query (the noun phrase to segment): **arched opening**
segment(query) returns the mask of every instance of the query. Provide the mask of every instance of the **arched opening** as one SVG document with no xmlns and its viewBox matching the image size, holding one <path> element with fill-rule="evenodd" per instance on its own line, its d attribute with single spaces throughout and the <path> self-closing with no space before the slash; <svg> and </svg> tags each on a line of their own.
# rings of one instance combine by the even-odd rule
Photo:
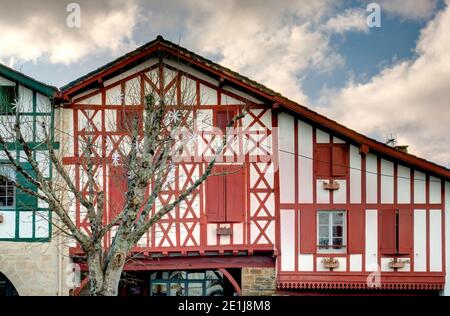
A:
<svg viewBox="0 0 450 316">
<path fill-rule="evenodd" d="M 8 279 L 5 275 L 0 272 L 0 297 L 5 296 L 18 296 L 18 293 L 14 286 Z"/>
</svg>

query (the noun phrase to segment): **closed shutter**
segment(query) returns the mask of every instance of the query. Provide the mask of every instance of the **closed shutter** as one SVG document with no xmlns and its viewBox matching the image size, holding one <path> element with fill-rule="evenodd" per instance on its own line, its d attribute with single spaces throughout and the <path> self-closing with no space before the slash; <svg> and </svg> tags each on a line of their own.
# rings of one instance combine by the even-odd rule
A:
<svg viewBox="0 0 450 316">
<path fill-rule="evenodd" d="M 110 166 L 109 189 L 109 218 L 111 222 L 122 210 L 125 206 L 126 200 L 126 193 L 128 190 L 127 178 L 126 170 L 121 166 Z"/>
<path fill-rule="evenodd" d="M 300 252 L 303 254 L 308 254 L 315 253 L 317 245 L 316 238 L 316 213 L 314 209 L 305 207 L 300 210 Z"/>
<path fill-rule="evenodd" d="M 346 146 L 340 145 L 334 145 L 332 151 L 332 176 L 345 176 L 347 173 L 347 151 L 348 153 Z"/>
<path fill-rule="evenodd" d="M 384 210 L 380 211 L 380 221 L 381 229 L 380 244 L 380 248 L 381 254 L 387 254 L 385 255 L 393 254 L 397 254 L 396 247 L 396 210 L 390 210 Z"/>
<path fill-rule="evenodd" d="M 226 222 L 242 222 L 243 220 L 246 201 L 245 171 L 243 166 L 231 166 L 226 168 L 225 172 L 227 172 L 226 177 Z"/>
<path fill-rule="evenodd" d="M 329 146 L 321 146 L 317 145 L 317 147 L 315 151 L 315 166 L 317 176 L 324 177 L 330 177 L 331 175 L 331 147 Z"/>
<path fill-rule="evenodd" d="M 135 122 L 137 122 L 137 126 L 139 131 L 142 130 L 143 126 L 143 112 L 141 111 L 135 110 L 131 110 L 121 109 L 117 111 L 117 131 L 120 132 L 131 132 L 133 131 Z"/>
<path fill-rule="evenodd" d="M 223 131 L 225 131 L 228 123 L 231 119 L 233 117 L 229 115 L 232 115 L 227 111 L 217 111 L 216 114 L 216 123 L 215 125 Z"/>
<path fill-rule="evenodd" d="M 222 175 L 218 175 L 216 176 L 212 175 L 207 178 L 206 183 L 206 215 L 209 222 L 225 222 L 225 177 Z M 222 166 L 214 166 L 210 174 L 220 174 L 224 172 Z"/>
<path fill-rule="evenodd" d="M 365 217 L 365 212 L 361 209 L 351 209 L 348 213 L 348 247 L 349 253 L 354 254 L 363 254 L 365 246 L 365 241 L 363 237 L 365 233 L 364 231 Z"/>
<path fill-rule="evenodd" d="M 411 254 L 413 246 L 413 215 L 412 210 L 399 210 L 399 231 L 398 254 Z"/>
<path fill-rule="evenodd" d="M 15 200 L 16 210 L 36 210 L 38 202 L 37 197 L 36 197 L 16 188 L 15 191 Z M 37 192 L 36 186 L 25 178 L 19 171 L 16 175 L 16 180 L 19 184 L 28 189 L 32 191 Z M 34 177 L 35 175 L 34 171 L 29 163 L 21 163 L 22 167 L 32 176 Z"/>
</svg>

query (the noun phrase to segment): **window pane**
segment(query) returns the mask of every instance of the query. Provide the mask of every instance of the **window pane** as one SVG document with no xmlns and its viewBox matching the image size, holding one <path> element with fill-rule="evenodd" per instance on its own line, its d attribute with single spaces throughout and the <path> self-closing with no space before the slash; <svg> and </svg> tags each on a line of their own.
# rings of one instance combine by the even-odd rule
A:
<svg viewBox="0 0 450 316">
<path fill-rule="evenodd" d="M 188 285 L 188 295 L 191 296 L 203 296 L 203 282 L 189 282 Z"/>
<path fill-rule="evenodd" d="M 207 281 L 206 284 L 206 296 L 222 296 L 224 295 L 223 290 L 223 286 L 222 281 L 218 280 L 215 280 L 211 281 Z"/>
<path fill-rule="evenodd" d="M 186 279 L 186 271 L 171 271 L 170 274 L 169 279 Z"/>
<path fill-rule="evenodd" d="M 320 214 L 319 212 L 319 224 L 328 225 L 329 223 L 329 214 L 325 212 L 321 212 Z"/>
<path fill-rule="evenodd" d="M 344 239 L 341 238 L 333 238 L 333 246 L 342 246 L 343 244 L 342 240 Z"/>
<path fill-rule="evenodd" d="M 151 289 L 151 295 L 154 296 L 167 296 L 167 287 L 166 283 L 153 283 Z"/>
<path fill-rule="evenodd" d="M 328 226 L 319 226 L 319 238 L 328 238 L 329 236 L 329 230 Z"/>
<path fill-rule="evenodd" d="M 343 237 L 343 226 L 333 226 L 333 237 Z"/>
<path fill-rule="evenodd" d="M 319 246 L 328 246 L 329 244 L 329 238 L 320 238 L 319 241 Z"/>
<path fill-rule="evenodd" d="M 185 292 L 184 283 L 170 283 L 170 296 L 185 296 Z"/>
<path fill-rule="evenodd" d="M 342 224 L 343 222 L 343 213 L 334 213 L 333 216 L 333 224 Z"/>
<path fill-rule="evenodd" d="M 205 273 L 203 272 L 192 272 L 188 273 L 188 279 L 205 279 Z"/>
</svg>

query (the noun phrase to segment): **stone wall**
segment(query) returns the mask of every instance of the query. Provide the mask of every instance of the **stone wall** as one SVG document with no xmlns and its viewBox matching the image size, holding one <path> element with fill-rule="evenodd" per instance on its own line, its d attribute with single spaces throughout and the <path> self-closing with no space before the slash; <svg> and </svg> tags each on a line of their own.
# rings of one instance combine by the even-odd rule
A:
<svg viewBox="0 0 450 316">
<path fill-rule="evenodd" d="M 62 274 L 59 273 L 58 247 L 55 241 L 48 243 L 38 243 L 12 242 L 0 241 L 0 270 L 9 280 L 14 286 L 20 296 L 27 296 L 31 295 L 44 296 L 68 295 L 68 290 L 65 285 L 65 281 L 60 284 L 60 275 L 64 278 L 66 274 L 65 267 L 69 261 L 67 257 L 61 257 L 62 261 Z"/>
<path fill-rule="evenodd" d="M 243 296 L 267 296 L 274 295 L 276 290 L 276 277 L 275 268 L 243 268 L 241 273 L 241 288 Z"/>
</svg>

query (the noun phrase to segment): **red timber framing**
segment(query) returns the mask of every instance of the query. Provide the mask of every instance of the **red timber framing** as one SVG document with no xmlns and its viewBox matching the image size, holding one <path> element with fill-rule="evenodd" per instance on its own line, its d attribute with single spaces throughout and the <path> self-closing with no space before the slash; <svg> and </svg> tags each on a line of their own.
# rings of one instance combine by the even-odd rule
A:
<svg viewBox="0 0 450 316">
<path fill-rule="evenodd" d="M 105 127 L 105 110 L 120 110 L 123 106 L 106 103 L 106 90 L 119 85 L 122 92 L 126 81 L 135 78 L 162 91 L 171 88 L 167 85 L 158 88 L 156 83 L 145 73 L 163 65 L 153 66 L 109 85 L 97 87 L 99 81 L 107 82 L 123 69 L 128 68 L 151 56 L 169 56 L 199 72 L 262 101 L 258 104 L 250 102 L 252 110 L 249 114 L 250 121 L 237 137 L 239 150 L 244 150 L 239 138 L 247 134 L 249 147 L 241 163 L 246 165 L 248 189 L 246 196 L 245 220 L 241 223 L 209 223 L 205 213 L 205 186 L 201 187 L 183 209 L 178 208 L 159 223 L 141 241 L 134 251 L 145 254 L 190 254 L 203 255 L 209 252 L 219 254 L 244 252 L 248 254 L 268 251 L 277 257 L 278 285 L 282 289 L 319 288 L 344 289 L 348 288 L 365 289 L 367 277 L 373 272 L 366 270 L 366 210 L 375 210 L 380 215 L 386 210 L 397 210 L 408 213 L 414 219 L 414 210 L 422 209 L 426 211 L 427 245 L 426 272 L 413 272 L 415 256 L 402 254 L 410 249 L 411 230 L 400 228 L 398 234 L 401 246 L 398 256 L 410 259 L 411 270 L 407 272 L 391 271 L 381 272 L 382 287 L 388 289 L 442 289 L 445 272 L 445 241 L 443 234 L 442 250 L 442 272 L 431 272 L 429 255 L 430 243 L 430 210 L 442 209 L 442 235 L 444 231 L 444 182 L 450 178 L 450 170 L 412 155 L 401 152 L 358 133 L 280 95 L 269 89 L 163 39 L 159 37 L 152 42 L 65 87 L 61 98 L 67 102 L 66 107 L 73 110 L 73 119 L 75 128 L 82 117 L 91 122 L 99 122 L 93 116 L 100 114 L 102 125 L 91 132 L 74 128 L 75 140 L 84 137 L 87 133 L 94 133 L 102 145 L 102 154 L 98 154 L 105 186 L 112 154 L 126 135 L 124 133 L 107 131 Z M 330 190 L 328 203 L 318 202 L 316 182 L 324 177 L 313 172 L 312 203 L 300 203 L 297 193 L 292 204 L 280 203 L 280 173 L 277 167 L 270 177 L 265 171 L 278 164 L 278 131 L 270 126 L 278 127 L 278 115 L 281 111 L 295 116 L 294 122 L 295 192 L 299 193 L 298 164 L 298 119 L 312 126 L 314 149 L 318 148 L 316 142 L 317 129 L 324 131 L 359 149 L 361 158 L 360 203 L 350 203 L 350 171 L 341 167 L 349 163 L 349 158 L 341 150 L 344 146 L 339 145 L 330 149 L 341 160 L 331 172 L 332 177 L 346 182 L 346 197 L 344 203 L 335 201 L 334 195 Z M 318 259 L 330 255 L 316 252 L 316 211 L 321 210 L 337 210 L 346 210 L 347 229 L 347 251 L 332 256 L 345 259 L 345 271 L 318 271 Z M 194 117 L 202 110 L 212 110 L 213 124 L 220 125 L 222 114 L 217 112 L 218 108 L 236 113 L 247 100 L 224 88 L 165 64 L 166 68 L 177 72 L 177 76 L 167 84 L 176 86 L 181 75 L 194 80 L 197 93 Z M 280 209 L 291 210 L 295 215 L 295 257 L 294 271 L 281 271 L 280 219 Z M 393 162 L 393 203 L 381 203 L 381 158 Z M 400 165 L 410 168 L 410 203 L 400 204 L 397 200 L 398 190 L 398 169 Z M 369 201 L 367 189 L 369 153 L 376 155 L 377 189 L 378 194 L 375 202 Z M 414 202 L 414 170 L 426 173 L 426 201 L 419 203 Z M 430 175 L 442 181 L 441 203 L 430 204 Z M 203 171 L 204 163 L 181 163 L 175 172 L 190 176 Z M 205 105 L 200 103 L 200 86 L 216 90 L 217 104 Z M 81 184 L 79 173 L 82 169 L 77 142 L 74 142 L 74 157 L 66 157 L 65 163 L 75 164 L 77 184 Z M 177 183 L 161 195 L 159 202 L 163 203 L 177 195 L 186 183 Z M 313 256 L 312 271 L 300 271 L 299 253 Z M 352 255 L 361 255 L 361 271 L 350 272 L 350 259 Z M 211 150 L 207 133 L 203 133 L 203 152 L 198 153 L 199 147 L 195 148 L 196 154 L 201 155 Z M 213 233 L 218 227 L 230 228 L 233 234 L 229 236 L 219 236 Z M 83 101 L 101 92 L 101 104 L 88 104 Z M 393 256 L 380 254 L 382 242 L 378 242 L 378 264 Z M 240 102 L 225 105 L 223 98 L 224 94 Z M 86 226 L 85 218 L 80 218 L 80 208 L 77 204 L 78 224 Z M 237 151 L 228 151 L 229 157 L 237 157 Z M 92 88 L 96 90 L 80 97 L 79 95 Z M 258 155 L 251 155 L 252 150 L 260 150 Z M 164 71 L 160 68 L 158 74 L 164 76 Z M 271 144 L 271 151 L 264 142 Z M 234 233 L 242 229 L 242 235 Z M 410 223 L 399 226 L 411 227 Z M 80 249 L 72 249 L 74 254 Z"/>
<path fill-rule="evenodd" d="M 205 215 L 207 185 L 202 185 L 180 206 L 156 223 L 138 243 L 133 251 L 146 254 L 156 253 L 166 255 L 177 253 L 182 255 L 232 252 L 236 254 L 242 252 L 252 255 L 257 252 L 273 252 L 275 239 L 275 213 L 273 173 L 269 172 L 273 165 L 271 148 L 275 146 L 272 141 L 271 110 L 263 104 L 257 104 L 229 91 L 214 85 L 166 63 L 160 61 L 111 83 L 105 80 L 101 86 L 84 95 L 73 95 L 70 102 L 64 106 L 73 113 L 72 120 L 74 139 L 73 156 L 64 157 L 64 164 L 75 166 L 75 185 L 86 193 L 87 187 L 83 180 L 83 154 L 80 150 L 79 141 L 91 135 L 99 149 L 95 153 L 96 171 L 103 180 L 103 187 L 97 190 L 105 190 L 109 199 L 104 211 L 108 215 L 105 220 L 110 220 L 124 202 L 124 192 L 122 192 L 123 199 L 113 196 L 126 190 L 122 184 L 111 183 L 119 169 L 114 165 L 114 155 L 120 152 L 120 143 L 129 136 L 122 128 L 108 125 L 111 115 L 117 119 L 123 116 L 124 109 L 138 112 L 143 110 L 144 92 L 141 96 L 140 104 L 126 104 L 126 85 L 132 80 L 138 80 L 138 85 L 146 89 L 152 89 L 159 95 L 166 93 L 171 89 L 180 89 L 182 80 L 190 80 L 195 90 L 193 109 L 193 118 L 208 113 L 215 122 L 218 115 L 235 114 L 245 106 L 250 110 L 244 119 L 238 122 L 233 136 L 237 144 L 226 151 L 224 161 L 238 162 L 232 166 L 241 166 L 241 170 L 222 177 L 235 192 L 229 195 L 226 205 L 231 209 L 238 202 L 244 207 L 233 211 L 222 221 L 209 220 Z M 194 146 L 191 160 L 179 163 L 174 170 L 174 183 L 162 191 L 158 198 L 157 204 L 164 204 L 175 198 L 193 182 L 196 176 L 201 175 L 213 152 L 211 142 L 214 132 L 207 130 L 200 130 L 199 124 L 194 124 L 195 131 L 200 137 Z M 76 208 L 77 225 L 89 231 L 88 219 L 78 202 Z M 215 93 L 216 104 L 209 103 L 205 104 L 201 101 L 201 90 L 206 88 Z M 121 97 L 120 101 L 112 102 L 108 94 L 113 89 L 119 89 Z M 222 227 L 231 229 L 231 235 L 220 235 L 215 232 Z M 111 236 L 107 236 L 104 241 L 106 246 L 110 244 Z M 81 249 L 75 247 L 70 253 L 81 253 Z M 178 100 L 181 103 L 181 92 L 176 92 Z M 242 197 L 238 201 L 239 193 Z"/>
</svg>

